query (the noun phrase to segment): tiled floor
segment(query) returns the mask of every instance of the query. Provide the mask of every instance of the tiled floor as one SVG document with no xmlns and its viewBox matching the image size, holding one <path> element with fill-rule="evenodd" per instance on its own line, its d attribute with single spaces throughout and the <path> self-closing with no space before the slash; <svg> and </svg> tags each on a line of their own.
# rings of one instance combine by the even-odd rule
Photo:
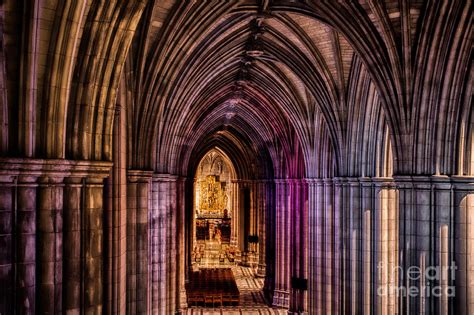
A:
<svg viewBox="0 0 474 315">
<path fill-rule="evenodd" d="M 212 309 L 200 308 L 192 308 L 185 311 L 184 314 L 203 315 L 213 314 L 220 315 L 248 314 L 251 315 L 256 314 L 254 315 L 269 314 L 287 314 L 287 310 L 281 309 L 274 309 L 267 307 L 256 307 L 252 308 L 240 307 L 228 307 L 224 308 L 217 309 L 217 308 Z"/>
<path fill-rule="evenodd" d="M 232 307 L 211 308 L 197 307 L 191 307 L 184 311 L 184 314 L 196 314 L 200 315 L 209 314 L 229 315 L 238 314 L 287 314 L 287 310 L 283 309 L 278 309 L 267 306 L 262 290 L 264 282 L 264 278 L 256 278 L 254 275 L 255 270 L 252 268 L 239 266 L 227 262 L 224 264 L 218 263 L 218 261 L 211 259 L 203 259 L 202 263 L 194 266 L 194 268 L 205 267 L 203 268 L 216 267 L 231 267 L 238 287 L 240 292 L 240 305 Z"/>
</svg>

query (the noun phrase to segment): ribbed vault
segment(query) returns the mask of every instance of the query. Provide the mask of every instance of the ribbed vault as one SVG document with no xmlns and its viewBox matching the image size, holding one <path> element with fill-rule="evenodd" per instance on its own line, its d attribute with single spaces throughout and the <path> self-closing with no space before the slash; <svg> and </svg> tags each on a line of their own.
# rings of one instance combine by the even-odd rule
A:
<svg viewBox="0 0 474 315">
<path fill-rule="evenodd" d="M 265 290 L 272 305 L 287 308 L 292 313 L 460 313 L 473 313 L 473 286 L 466 281 L 474 263 L 471 214 L 474 208 L 473 11 L 472 0 L 370 0 L 348 1 L 272 0 L 119 0 L 29 1 L 5 0 L 0 3 L 0 270 L 0 313 L 175 313 L 182 310 L 180 290 L 184 290 L 190 250 L 189 216 L 192 211 L 192 182 L 199 159 L 217 146 L 234 164 L 237 178 L 234 189 L 246 193 L 244 212 L 249 218 L 247 236 L 265 239 L 258 244 L 260 275 L 266 277 Z M 379 262 L 407 271 L 413 266 L 440 266 L 451 260 L 459 263 L 455 281 L 434 283 L 445 287 L 452 283 L 460 294 L 453 298 L 377 296 L 377 289 L 384 285 L 412 285 L 407 277 L 390 278 L 388 272 L 378 270 Z"/>
<path fill-rule="evenodd" d="M 131 88 L 136 90 L 133 145 L 142 159 L 131 162 L 138 167 L 144 166 L 165 171 L 163 156 L 173 157 L 177 154 L 169 151 L 182 144 L 169 145 L 174 136 L 184 138 L 191 121 L 196 119 L 196 113 L 210 113 L 227 100 L 238 99 L 237 93 L 247 94 L 257 103 L 273 107 L 294 129 L 303 148 L 308 175 L 315 173 L 310 166 L 319 151 L 315 147 L 320 127 L 315 125 L 316 115 L 322 115 L 322 121 L 331 145 L 336 173 L 342 175 L 351 173 L 344 160 L 351 155 L 347 150 L 347 143 L 351 141 L 348 132 L 351 128 L 349 119 L 353 106 L 360 105 L 350 97 L 352 89 L 370 81 L 377 96 L 370 98 L 374 107 L 380 107 L 394 148 L 395 172 L 404 173 L 408 164 L 428 160 L 422 156 L 437 157 L 436 165 L 416 164 L 425 172 L 445 172 L 454 165 L 441 164 L 441 157 L 449 153 L 436 152 L 435 146 L 413 153 L 408 148 L 428 139 L 413 128 L 417 125 L 437 123 L 449 128 L 452 124 L 419 114 L 425 113 L 427 89 L 422 94 L 415 92 L 429 82 L 429 76 L 417 76 L 418 68 L 431 49 L 437 49 L 437 44 L 430 48 L 424 33 L 431 34 L 430 22 L 435 14 L 447 14 L 453 10 L 466 10 L 466 6 L 455 4 L 443 6 L 418 2 L 410 4 L 380 3 L 372 1 L 361 3 L 341 3 L 269 1 L 230 1 L 213 5 L 182 2 L 173 7 L 166 23 L 161 25 L 159 41 L 147 44 L 148 56 L 139 51 L 139 58 L 130 62 L 141 62 L 143 68 L 138 68 L 138 77 Z M 450 45 L 465 57 L 457 59 L 457 65 L 441 61 L 448 56 L 428 59 L 439 69 L 438 73 L 450 73 L 467 62 L 466 44 L 459 40 L 444 42 L 441 35 L 435 42 Z M 445 31 L 446 38 L 462 36 L 455 33 L 467 34 L 467 19 L 459 19 Z M 457 92 L 451 87 L 438 82 L 436 86 L 438 93 L 463 95 L 463 86 L 456 86 Z M 143 20 L 144 34 L 137 42 L 149 40 L 151 22 Z M 460 97 L 443 103 L 446 110 L 459 102 Z M 438 137 L 454 137 L 454 130 Z M 458 71 L 456 75 L 462 77 L 468 73 Z M 415 46 L 415 38 L 419 38 L 421 43 Z M 203 23 L 191 23 L 197 18 Z"/>
</svg>

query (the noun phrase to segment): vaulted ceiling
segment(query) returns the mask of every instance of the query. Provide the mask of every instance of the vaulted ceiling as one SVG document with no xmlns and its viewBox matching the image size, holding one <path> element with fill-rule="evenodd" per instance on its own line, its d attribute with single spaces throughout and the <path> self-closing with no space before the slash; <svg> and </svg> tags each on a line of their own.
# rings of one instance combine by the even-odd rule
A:
<svg viewBox="0 0 474 315">
<path fill-rule="evenodd" d="M 147 152 L 149 138 L 166 145 L 157 145 L 156 166 L 169 165 L 167 158 L 176 154 L 171 153 L 174 146 L 181 147 L 191 131 L 231 124 L 245 133 L 253 129 L 259 142 L 264 142 L 266 147 L 298 160 L 299 150 L 305 156 L 306 168 L 313 169 L 323 164 L 341 174 L 362 174 L 351 162 L 364 160 L 367 165 L 376 150 L 364 157 L 356 155 L 386 138 L 383 134 L 390 132 L 397 172 L 411 172 L 415 166 L 421 172 L 433 172 L 434 165 L 428 160 L 435 155 L 447 154 L 451 151 L 434 153 L 437 149 L 428 142 L 439 123 L 448 126 L 449 119 L 440 122 L 433 112 L 455 110 L 458 118 L 462 113 L 460 99 L 465 93 L 466 86 L 443 83 L 444 78 L 451 80 L 469 75 L 470 27 L 469 2 L 396 1 L 325 2 L 315 1 L 186 1 L 150 6 L 140 34 L 135 37 L 131 62 L 134 74 L 138 77 L 134 84 L 138 97 L 135 103 L 139 113 L 134 122 L 139 130 L 152 133 L 146 138 L 142 132 L 136 133 L 136 151 Z M 447 51 L 460 55 L 454 64 Z M 440 102 L 430 104 L 433 93 L 439 96 Z M 328 152 L 323 157 L 332 161 L 320 161 L 319 152 Z M 441 97 L 447 94 L 457 98 L 453 102 Z M 359 140 L 364 135 L 371 134 L 373 139 Z M 436 135 L 438 141 L 445 142 L 444 135 Z M 412 149 L 416 143 L 420 144 L 418 153 Z"/>
<path fill-rule="evenodd" d="M 472 2 L 463 0 L 443 1 L 404 0 L 368 1 L 285 1 L 275 0 L 185 1 L 140 0 L 126 1 L 77 1 L 71 4 L 52 0 L 27 5 L 8 0 L 2 8 L 4 43 L 0 56 L 10 61 L 3 75 L 6 83 L 2 109 L 2 152 L 14 151 L 27 156 L 105 160 L 112 160 L 111 134 L 117 94 L 128 116 L 128 162 L 130 168 L 149 168 L 158 172 L 186 174 L 190 159 L 217 144 L 240 156 L 251 156 L 262 163 L 269 160 L 275 177 L 326 176 L 379 176 L 388 159 L 393 160 L 395 173 L 443 174 L 464 173 L 456 156 L 470 141 L 459 143 L 459 134 L 468 134 L 472 118 Z M 23 21 L 21 36 L 15 35 L 16 21 Z M 7 121 L 19 120 L 19 132 Z"/>
</svg>

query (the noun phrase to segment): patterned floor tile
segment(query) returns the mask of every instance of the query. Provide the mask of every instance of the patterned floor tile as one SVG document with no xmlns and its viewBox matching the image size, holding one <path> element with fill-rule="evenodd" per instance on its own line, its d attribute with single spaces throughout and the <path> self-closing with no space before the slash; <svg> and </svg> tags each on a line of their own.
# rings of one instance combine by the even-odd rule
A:
<svg viewBox="0 0 474 315">
<path fill-rule="evenodd" d="M 231 267 L 238 287 L 240 292 L 240 305 L 232 307 L 211 308 L 197 307 L 191 307 L 183 311 L 183 314 L 202 315 L 254 315 L 260 315 L 287 314 L 287 310 L 269 307 L 265 300 L 262 290 L 264 282 L 264 278 L 255 278 L 255 271 L 251 268 L 233 265 L 226 265 L 226 267 Z M 206 268 L 209 264 L 208 262 L 207 266 L 201 266 Z"/>
</svg>

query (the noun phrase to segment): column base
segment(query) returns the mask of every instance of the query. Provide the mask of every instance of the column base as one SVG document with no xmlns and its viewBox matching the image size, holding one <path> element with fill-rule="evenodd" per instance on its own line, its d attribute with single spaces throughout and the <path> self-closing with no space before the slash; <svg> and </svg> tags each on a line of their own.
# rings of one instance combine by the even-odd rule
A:
<svg viewBox="0 0 474 315">
<path fill-rule="evenodd" d="M 266 273 L 266 265 L 264 264 L 259 264 L 255 276 L 261 278 L 265 277 Z"/>
<path fill-rule="evenodd" d="M 246 267 L 250 267 L 250 263 L 248 255 L 248 252 L 242 252 L 241 257 L 240 265 Z"/>
<path fill-rule="evenodd" d="M 187 301 L 187 297 L 186 290 L 180 290 L 180 309 L 176 311 L 182 313 L 180 312 L 184 309 L 186 309 L 188 308 Z"/>
<path fill-rule="evenodd" d="M 275 290 L 274 292 L 272 306 L 287 308 L 289 308 L 289 292 L 285 291 L 283 291 Z"/>
</svg>

